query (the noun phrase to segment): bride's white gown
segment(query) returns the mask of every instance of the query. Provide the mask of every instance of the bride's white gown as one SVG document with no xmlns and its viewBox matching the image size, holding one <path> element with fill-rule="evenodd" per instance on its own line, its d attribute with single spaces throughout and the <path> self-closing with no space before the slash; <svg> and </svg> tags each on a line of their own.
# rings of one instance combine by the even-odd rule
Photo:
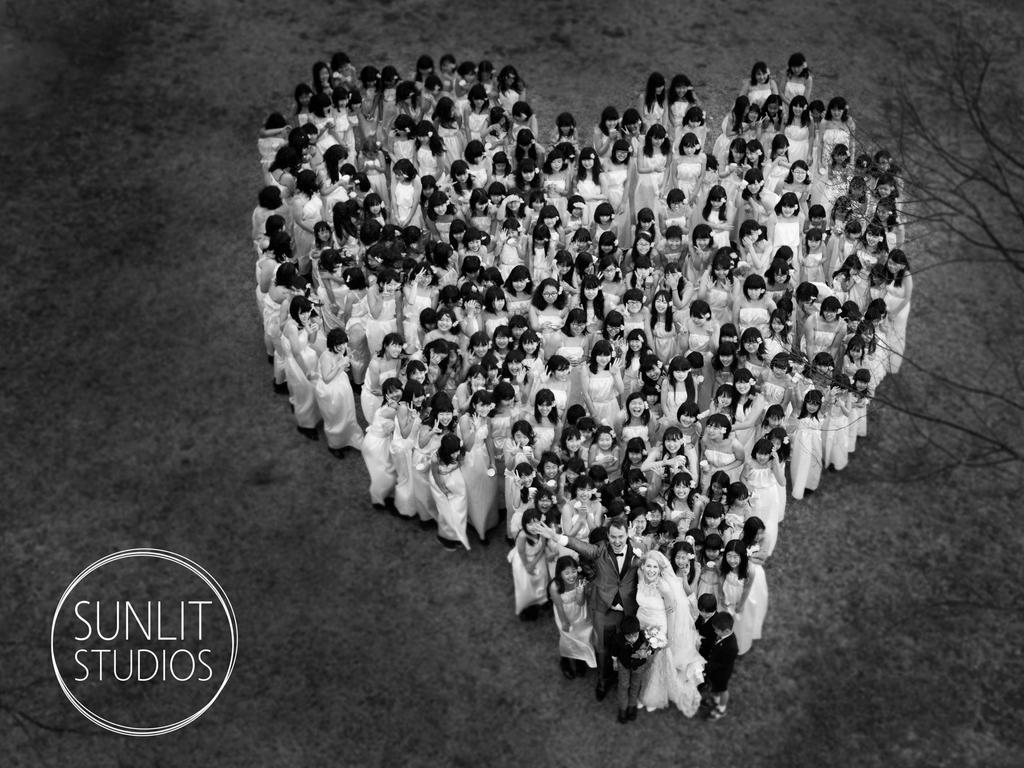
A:
<svg viewBox="0 0 1024 768">
<path fill-rule="evenodd" d="M 700 704 L 700 695 L 696 688 L 703 679 L 704 661 L 697 650 L 699 640 L 681 584 L 677 579 L 666 579 L 677 609 L 666 614 L 665 604 L 656 584 L 646 584 L 642 576 L 637 588 L 638 618 L 642 628 L 659 626 L 667 637 L 667 646 L 655 653 L 646 681 L 639 698 L 639 705 L 648 710 L 666 708 L 671 702 L 688 717 L 694 716 Z"/>
</svg>

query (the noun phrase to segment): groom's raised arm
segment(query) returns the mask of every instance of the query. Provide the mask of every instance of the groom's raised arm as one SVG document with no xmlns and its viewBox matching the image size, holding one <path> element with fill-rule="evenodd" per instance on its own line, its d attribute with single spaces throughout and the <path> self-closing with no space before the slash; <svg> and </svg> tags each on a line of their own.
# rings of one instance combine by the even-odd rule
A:
<svg viewBox="0 0 1024 768">
<path fill-rule="evenodd" d="M 555 540 L 559 545 L 573 550 L 588 560 L 595 560 L 598 556 L 600 552 L 600 547 L 575 537 L 571 537 L 560 533 Z"/>
<path fill-rule="evenodd" d="M 555 529 L 543 522 L 537 522 L 533 524 L 533 532 L 550 540 L 556 543 L 560 546 L 569 548 L 586 558 L 591 560 L 596 559 L 600 552 L 600 547 L 589 543 L 578 538 L 558 533 Z"/>
</svg>

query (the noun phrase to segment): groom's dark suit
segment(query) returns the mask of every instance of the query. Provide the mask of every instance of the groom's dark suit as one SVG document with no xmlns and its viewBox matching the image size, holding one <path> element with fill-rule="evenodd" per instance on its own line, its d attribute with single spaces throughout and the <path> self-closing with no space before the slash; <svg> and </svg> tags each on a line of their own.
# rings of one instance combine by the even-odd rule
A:
<svg viewBox="0 0 1024 768">
<path fill-rule="evenodd" d="M 591 594 L 590 607 L 595 636 L 595 648 L 600 671 L 606 681 L 615 679 L 608 650 L 623 616 L 637 614 L 636 594 L 638 579 L 639 558 L 627 540 L 624 558 L 618 560 L 607 541 L 594 545 L 573 537 L 569 537 L 566 546 L 594 563 L 595 573 Z"/>
</svg>

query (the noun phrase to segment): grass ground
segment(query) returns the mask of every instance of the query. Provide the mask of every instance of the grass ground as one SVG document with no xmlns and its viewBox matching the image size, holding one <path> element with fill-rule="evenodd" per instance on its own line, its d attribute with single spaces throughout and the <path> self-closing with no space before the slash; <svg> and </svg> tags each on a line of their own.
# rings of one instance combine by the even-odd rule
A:
<svg viewBox="0 0 1024 768">
<path fill-rule="evenodd" d="M 3 552 L 0 729 L 9 766 L 511 764 L 585 766 L 614 753 L 618 762 L 781 765 L 1022 765 L 1021 533 L 1013 518 L 1021 484 L 980 470 L 935 473 L 935 458 L 904 423 L 876 417 L 869 442 L 842 477 L 830 477 L 811 503 L 791 504 L 768 579 L 772 603 L 765 639 L 739 669 L 729 719 L 713 725 L 658 713 L 619 732 L 611 702 L 595 703 L 588 682 L 565 682 L 557 672 L 556 633 L 549 621 L 523 626 L 514 616 L 503 546 L 447 555 L 417 528 L 371 510 L 363 493 L 366 474 L 357 456 L 340 463 L 296 434 L 285 402 L 272 394 L 258 336 L 245 231 L 258 186 L 254 130 L 268 111 L 287 107 L 289 93 L 315 60 L 343 48 L 358 62 L 409 64 L 421 52 L 456 51 L 518 64 L 542 117 L 567 108 L 588 123 L 606 103 L 631 104 L 650 69 L 688 72 L 718 119 L 751 62 L 803 50 L 813 65 L 820 95 L 846 94 L 866 132 L 882 135 L 894 77 L 919 47 L 941 39 L 950 8 L 933 2 L 703 3 L 518 3 L 446 6 L 398 0 L 359 7 L 249 2 L 107 3 L 9 5 L 0 31 L 3 155 L 9 192 L 0 311 L 7 334 L 3 371 Z M 186 554 L 213 571 L 233 600 L 242 634 L 238 665 L 224 694 L 202 720 L 171 736 L 137 741 L 97 731 L 72 710 L 51 678 L 45 637 L 50 613 L 66 583 L 82 566 L 115 549 L 154 545 Z M 953 353 L 983 363 L 980 342 L 1007 303 L 953 326 L 947 310 L 1003 291 L 996 273 L 937 271 L 918 287 L 911 343 L 924 363 L 943 367 Z M 1019 26 L 1020 12 L 1007 3 L 984 10 Z M 17 720 L 14 710 L 29 713 L 48 729 Z M 375 631 L 371 650 L 361 651 L 368 625 Z"/>
</svg>

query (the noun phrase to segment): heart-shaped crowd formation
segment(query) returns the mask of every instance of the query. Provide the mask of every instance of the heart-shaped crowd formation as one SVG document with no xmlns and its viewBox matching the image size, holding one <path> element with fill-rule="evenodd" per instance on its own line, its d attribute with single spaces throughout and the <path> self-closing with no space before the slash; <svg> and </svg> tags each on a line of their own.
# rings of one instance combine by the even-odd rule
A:
<svg viewBox="0 0 1024 768">
<path fill-rule="evenodd" d="M 763 565 L 775 550 L 789 492 L 797 500 L 817 489 L 824 468 L 842 470 L 864 434 L 875 387 L 901 364 L 913 283 L 903 245 L 899 173 L 886 150 L 863 153 L 845 99 L 815 100 L 816 83 L 802 54 L 790 56 L 781 90 L 766 64 L 758 61 L 710 147 L 709 118 L 688 77 L 651 74 L 635 108 L 606 107 L 592 130 L 582 130 L 572 114 L 560 113 L 545 140 L 516 68 L 422 56 L 409 80 L 392 67 L 357 69 L 338 53 L 295 89 L 294 115 L 270 114 L 258 136 L 264 184 L 252 220 L 258 302 L 275 391 L 288 395 L 299 432 L 340 457 L 357 448 L 366 464 L 372 505 L 418 522 L 451 551 L 470 547 L 470 531 L 485 546 L 500 528 L 508 542 L 516 612 L 527 621 L 550 607 L 558 630 L 562 673 L 571 679 L 597 667 L 597 698 L 616 687 L 620 723 L 672 703 L 687 715 L 724 716 L 734 660 L 760 638 L 769 600 Z"/>
</svg>

